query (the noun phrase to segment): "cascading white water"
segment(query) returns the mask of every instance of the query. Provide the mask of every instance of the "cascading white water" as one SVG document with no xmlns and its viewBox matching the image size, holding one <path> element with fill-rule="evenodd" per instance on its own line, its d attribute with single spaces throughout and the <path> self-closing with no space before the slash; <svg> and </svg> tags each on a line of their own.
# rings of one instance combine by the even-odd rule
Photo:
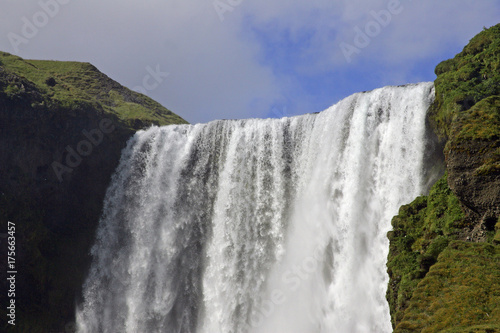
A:
<svg viewBox="0 0 500 333">
<path fill-rule="evenodd" d="M 324 112 L 283 119 L 216 121 L 207 124 L 155 127 L 139 132 L 130 140 L 108 190 L 95 244 L 92 250 L 94 260 L 84 287 L 84 301 L 77 312 L 78 332 L 266 332 L 289 333 L 329 332 L 342 333 L 391 331 L 389 311 L 385 297 L 388 281 L 385 264 L 388 252 L 387 232 L 399 207 L 425 192 L 425 115 L 434 95 L 432 82 L 400 87 L 388 87 L 350 96 Z"/>
</svg>

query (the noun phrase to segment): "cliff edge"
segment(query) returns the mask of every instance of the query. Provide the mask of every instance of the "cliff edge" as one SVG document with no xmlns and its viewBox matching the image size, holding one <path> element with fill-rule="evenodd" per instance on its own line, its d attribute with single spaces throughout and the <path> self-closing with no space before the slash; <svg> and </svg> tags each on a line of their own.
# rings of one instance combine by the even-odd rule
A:
<svg viewBox="0 0 500 333">
<path fill-rule="evenodd" d="M 72 325 L 74 309 L 90 260 L 89 251 L 93 241 L 105 193 L 126 142 L 136 130 L 155 125 L 186 123 L 183 119 L 146 96 L 127 89 L 105 75 L 89 63 L 26 60 L 0 51 L 0 232 L 6 237 L 8 220 L 15 224 L 16 254 L 16 331 L 31 332 L 59 332 Z M 5 276 L 7 259 L 4 255 L 0 260 L 2 268 L 1 289 L 8 290 Z M 7 238 L 0 237 L 3 253 L 7 253 Z M 6 323 L 7 317 L 2 316 L 1 329 L 13 328 Z M 6 293 L 1 293 L 1 304 L 6 304 Z"/>
<path fill-rule="evenodd" d="M 500 332 L 500 23 L 476 35 L 462 51 L 453 58 L 440 63 L 435 70 L 437 77 L 435 83 L 436 99 L 429 113 L 429 119 L 444 145 L 446 173 L 431 189 L 429 195 L 420 197 L 410 204 L 402 207 L 392 222 L 393 231 L 389 232 L 390 248 L 387 265 L 390 279 L 387 295 L 390 307 L 394 332 Z"/>
</svg>

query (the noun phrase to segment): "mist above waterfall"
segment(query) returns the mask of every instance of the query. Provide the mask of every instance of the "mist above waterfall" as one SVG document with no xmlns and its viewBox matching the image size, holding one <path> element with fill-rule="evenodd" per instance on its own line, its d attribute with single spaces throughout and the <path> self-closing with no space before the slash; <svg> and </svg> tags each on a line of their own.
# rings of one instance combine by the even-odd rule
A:
<svg viewBox="0 0 500 333">
<path fill-rule="evenodd" d="M 427 185 L 424 164 L 427 155 L 426 112 L 435 95 L 432 82 L 400 87 L 385 87 L 371 92 L 354 94 L 321 113 L 281 119 L 216 121 L 207 124 L 154 127 L 137 133 L 128 143 L 107 193 L 95 244 L 92 250 L 93 261 L 84 289 L 84 300 L 77 312 L 78 332 L 337 332 L 391 332 L 389 309 L 385 296 L 388 280 L 385 267 L 388 250 L 386 234 L 399 207 L 425 192 Z"/>
</svg>

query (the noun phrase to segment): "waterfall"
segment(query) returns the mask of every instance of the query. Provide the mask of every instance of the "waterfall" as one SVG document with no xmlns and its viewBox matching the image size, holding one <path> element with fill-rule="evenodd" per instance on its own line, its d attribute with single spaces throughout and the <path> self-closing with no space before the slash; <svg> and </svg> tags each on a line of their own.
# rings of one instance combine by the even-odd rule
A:
<svg viewBox="0 0 500 333">
<path fill-rule="evenodd" d="M 385 296 L 388 283 L 386 264 L 389 244 L 385 234 L 391 229 L 391 220 L 401 205 L 409 202 L 426 191 L 426 112 L 435 95 L 432 82 L 396 87 L 387 87 L 350 96 L 321 113 L 278 119 L 221 120 L 205 124 L 156 127 L 137 132 L 129 141 L 107 192 L 94 246 L 91 251 L 93 262 L 83 290 L 83 300 L 76 313 L 78 332 L 204 332 L 208 333 L 245 332 L 310 333 L 392 332 L 389 310 Z"/>
</svg>

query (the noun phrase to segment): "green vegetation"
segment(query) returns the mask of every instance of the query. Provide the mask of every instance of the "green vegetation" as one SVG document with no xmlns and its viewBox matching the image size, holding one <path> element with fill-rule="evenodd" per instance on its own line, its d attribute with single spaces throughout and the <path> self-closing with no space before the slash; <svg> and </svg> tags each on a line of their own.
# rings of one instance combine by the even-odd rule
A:
<svg viewBox="0 0 500 333">
<path fill-rule="evenodd" d="M 418 285 L 413 294 L 412 301 L 402 320 L 396 328 L 395 332 L 429 332 L 483 332 L 488 333 L 500 331 L 500 247 L 489 244 L 478 244 L 459 241 L 453 241 L 439 256 L 437 263 L 431 267 L 429 272 Z"/>
<path fill-rule="evenodd" d="M 468 142 L 473 141 L 487 143 L 479 152 L 482 156 L 481 165 L 478 166 L 474 172 L 476 176 L 485 176 L 491 174 L 500 174 L 500 95 L 488 97 L 480 101 L 470 109 L 460 114 L 456 119 L 453 125 L 452 136 L 447 146 L 447 150 L 456 149 L 465 151 L 469 154 L 475 154 L 469 148 Z"/>
<path fill-rule="evenodd" d="M 456 140 L 460 141 L 473 139 L 490 141 L 500 139 L 500 96 L 491 96 L 480 101 L 469 110 L 460 115 L 456 122 L 457 130 L 455 134 Z M 484 126 L 486 124 L 489 126 Z"/>
<path fill-rule="evenodd" d="M 500 217 L 499 217 L 495 226 L 495 234 L 493 240 L 494 243 L 496 244 L 500 244 Z"/>
<path fill-rule="evenodd" d="M 3 70 L 11 72 L 32 82 L 44 98 L 39 107 L 59 108 L 69 110 L 82 110 L 91 108 L 115 115 L 131 128 L 144 127 L 152 124 L 159 125 L 186 123 L 187 122 L 148 97 L 125 88 L 97 70 L 93 65 L 87 63 L 37 60 L 27 60 L 0 51 L 0 63 Z M 10 100 L 22 99 L 25 88 L 22 84 L 12 82 L 3 87 L 3 91 Z"/>
<path fill-rule="evenodd" d="M 394 325 L 400 322 L 417 285 L 437 260 L 440 253 L 447 247 L 450 240 L 455 238 L 464 224 L 464 216 L 457 198 L 448 187 L 446 173 L 432 188 L 429 195 L 419 197 L 409 204 L 401 207 L 399 213 L 392 221 L 393 230 L 388 233 L 390 244 L 390 253 L 387 265 L 391 283 L 387 293 Z"/>
<path fill-rule="evenodd" d="M 398 215 L 392 221 L 393 231 L 389 232 L 390 248 L 388 270 L 391 280 L 387 294 L 390 306 L 392 321 L 396 332 L 406 333 L 415 332 L 500 332 L 500 246 L 486 243 L 474 243 L 459 241 L 467 220 L 462 211 L 458 199 L 448 187 L 445 174 L 432 188 L 429 195 L 419 197 L 410 204 L 401 207 Z M 500 230 L 499 222 L 496 230 Z"/>
<path fill-rule="evenodd" d="M 468 110 L 482 100 L 490 96 L 500 95 L 500 24 L 490 28 L 486 29 L 474 37 L 464 49 L 452 59 L 441 62 L 435 69 L 437 77 L 435 81 L 436 97 L 435 102 L 431 110 L 431 117 L 441 137 L 448 138 L 451 134 L 452 123 L 462 113 Z"/>
</svg>

